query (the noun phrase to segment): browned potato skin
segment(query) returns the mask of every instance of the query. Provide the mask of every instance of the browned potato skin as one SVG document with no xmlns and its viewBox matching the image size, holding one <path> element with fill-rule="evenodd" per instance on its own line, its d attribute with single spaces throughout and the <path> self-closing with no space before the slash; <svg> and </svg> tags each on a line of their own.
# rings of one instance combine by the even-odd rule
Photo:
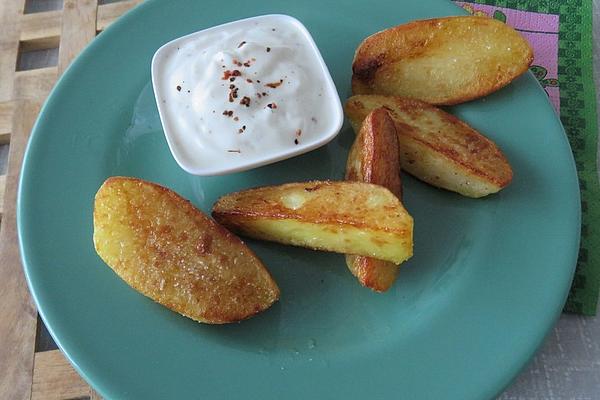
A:
<svg viewBox="0 0 600 400">
<path fill-rule="evenodd" d="M 213 207 L 212 216 L 221 224 L 235 232 L 252 238 L 271 241 L 314 249 L 375 257 L 399 264 L 412 256 L 413 226 L 412 217 L 407 213 L 402 204 L 388 189 L 380 186 L 361 182 L 339 181 L 311 181 L 255 188 L 229 194 L 219 198 Z"/>
<path fill-rule="evenodd" d="M 250 249 L 237 237 L 210 219 L 189 202 L 172 191 L 159 185 L 134 178 L 113 177 L 107 179 L 96 194 L 94 208 L 94 245 L 99 256 L 128 284 L 139 292 L 170 309 L 199 322 L 214 324 L 228 323 L 248 318 L 270 307 L 279 297 L 279 289 L 262 263 Z"/>
<path fill-rule="evenodd" d="M 346 179 L 350 180 L 376 184 L 387 188 L 400 199 L 402 195 L 402 189 L 400 175 L 400 167 L 398 151 L 398 142 L 395 125 L 387 110 L 383 107 L 371 111 L 364 120 L 357 136 L 349 152 L 346 169 Z"/>
<path fill-rule="evenodd" d="M 352 94 L 377 94 L 407 97 L 421 100 L 431 104 L 442 105 L 458 104 L 484 96 L 505 86 L 517 77 L 526 72 L 533 59 L 533 53 L 529 44 L 518 32 L 501 22 L 487 17 L 461 16 L 416 21 L 390 28 L 367 37 L 356 50 L 353 63 Z"/>
<path fill-rule="evenodd" d="M 363 122 L 360 130 L 350 150 L 347 162 L 346 173 L 346 180 L 357 181 L 376 184 L 387 188 L 400 199 L 402 193 L 397 135 L 393 120 L 384 108 L 379 108 L 370 112 Z M 393 263 L 369 257 L 352 255 L 346 255 L 346 262 L 350 270 L 362 285 L 378 292 L 384 292 L 392 286 L 397 274 L 398 266 Z"/>
<path fill-rule="evenodd" d="M 513 172 L 506 158 L 495 144 L 465 123 L 438 108 L 417 100 L 398 97 L 375 95 L 358 95 L 350 98 L 345 105 L 345 111 L 356 131 L 371 110 L 382 107 L 387 110 L 395 123 L 400 151 L 400 162 L 403 170 L 420 179 L 437 187 L 457 192 L 465 196 L 476 198 L 495 193 L 508 185 L 512 181 Z"/>
</svg>

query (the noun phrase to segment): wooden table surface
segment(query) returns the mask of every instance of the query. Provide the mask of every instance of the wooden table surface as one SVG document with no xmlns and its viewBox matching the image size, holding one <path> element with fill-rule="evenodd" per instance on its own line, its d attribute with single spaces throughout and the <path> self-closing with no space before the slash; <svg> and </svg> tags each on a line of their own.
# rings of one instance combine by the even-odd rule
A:
<svg viewBox="0 0 600 400">
<path fill-rule="evenodd" d="M 119 16 L 143 0 L 63 0 L 41 0 L 0 0 L 0 218 L 0 356 L 0 399 L 36 399 L 55 400 L 100 398 L 77 374 L 59 351 L 39 319 L 25 283 L 19 257 L 15 224 L 15 205 L 17 182 L 23 153 L 29 133 L 42 103 L 59 75 L 84 46 Z M 600 318 L 563 314 L 537 355 L 499 399 L 504 400 L 565 400 L 569 399 L 587 400 L 600 399 Z M 600 78 L 600 30 L 598 26 L 600 11 L 600 0 L 594 0 L 594 34 L 595 38 L 594 63 L 596 83 Z"/>
</svg>

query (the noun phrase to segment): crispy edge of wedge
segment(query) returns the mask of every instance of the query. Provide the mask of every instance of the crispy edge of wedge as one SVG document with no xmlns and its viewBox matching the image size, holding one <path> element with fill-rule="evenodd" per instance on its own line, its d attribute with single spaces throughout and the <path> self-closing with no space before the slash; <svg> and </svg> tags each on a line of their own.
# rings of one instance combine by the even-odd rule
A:
<svg viewBox="0 0 600 400">
<path fill-rule="evenodd" d="M 348 155 L 346 171 L 346 179 L 382 185 L 387 188 L 400 199 L 402 190 L 401 184 L 398 142 L 395 125 L 388 112 L 383 108 L 378 108 L 370 112 L 365 119 Z M 398 265 L 388 261 L 379 260 L 374 258 L 347 254 L 345 258 L 348 268 L 361 284 L 366 287 L 378 292 L 383 292 L 389 289 L 395 281 L 398 269 Z"/>
</svg>

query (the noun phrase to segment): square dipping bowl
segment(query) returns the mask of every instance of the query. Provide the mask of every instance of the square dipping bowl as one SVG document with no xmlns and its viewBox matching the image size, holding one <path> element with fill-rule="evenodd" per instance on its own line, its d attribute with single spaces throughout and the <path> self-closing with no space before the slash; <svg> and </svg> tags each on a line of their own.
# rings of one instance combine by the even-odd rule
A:
<svg viewBox="0 0 600 400">
<path fill-rule="evenodd" d="M 311 35 L 301 22 L 287 15 L 264 15 L 223 24 L 176 39 L 158 48 L 152 60 L 152 83 L 163 129 L 171 152 L 181 168 L 194 175 L 219 175 L 247 170 L 296 156 L 325 145 L 337 135 L 343 123 L 343 112 L 339 96 L 328 69 Z"/>
</svg>

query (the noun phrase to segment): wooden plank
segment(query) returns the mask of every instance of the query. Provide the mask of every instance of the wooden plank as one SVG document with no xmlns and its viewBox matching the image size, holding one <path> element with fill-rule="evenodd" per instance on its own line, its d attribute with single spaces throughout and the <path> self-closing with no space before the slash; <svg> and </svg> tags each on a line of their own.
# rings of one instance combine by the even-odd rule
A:
<svg viewBox="0 0 600 400">
<path fill-rule="evenodd" d="M 0 102 L 0 145 L 8 144 L 10 140 L 10 133 L 12 129 L 13 109 L 13 102 Z"/>
<path fill-rule="evenodd" d="M 21 18 L 20 31 L 20 41 L 22 42 L 33 41 L 50 38 L 59 38 L 61 33 L 62 21 L 62 10 L 28 14 L 24 14 Z"/>
<path fill-rule="evenodd" d="M 70 63 L 91 40 L 95 38 L 96 34 L 96 26 L 97 0 L 64 0 L 63 7 L 63 13 L 59 53 L 58 70 L 59 76 L 63 72 Z"/>
<path fill-rule="evenodd" d="M 40 50 L 58 48 L 60 40 L 59 36 L 53 36 L 51 37 L 47 37 L 29 40 L 20 42 L 20 46 L 19 51 L 20 53 L 33 51 Z"/>
<path fill-rule="evenodd" d="M 96 27 L 97 31 L 102 31 L 123 14 L 138 4 L 142 3 L 143 0 L 128 0 L 119 2 L 100 5 L 98 8 L 97 21 Z"/>
<path fill-rule="evenodd" d="M 15 103 L 15 109 L 20 111 L 14 113 L 13 128 L 8 158 L 8 167 L 4 197 L 4 211 L 0 231 L 0 310 L 0 336 L 1 340 L 0 353 L 0 363 L 2 371 L 0 375 L 0 399 L 29 400 L 31 395 L 34 350 L 37 314 L 26 283 L 21 265 L 16 226 L 16 205 L 17 187 L 23 153 L 32 127 L 40 107 L 39 103 L 24 101 Z"/>
<path fill-rule="evenodd" d="M 6 182 L 6 175 L 0 175 L 0 221 L 1 219 L 3 214 L 4 208 L 4 198 Z"/>
<path fill-rule="evenodd" d="M 57 67 L 48 67 L 31 70 L 19 71 L 15 73 L 14 96 L 17 99 L 34 99 L 39 102 L 43 102 L 49 93 L 57 79 L 58 73 Z"/>
<path fill-rule="evenodd" d="M 24 0 L 15 0 L 11 1 L 0 1 L 0 102 L 8 101 L 12 99 L 13 83 L 13 76 L 15 69 L 19 46 L 19 34 L 18 30 L 19 16 L 24 8 Z"/>
<path fill-rule="evenodd" d="M 77 373 L 59 350 L 54 350 L 35 354 L 34 368 L 33 373 L 33 382 L 31 400 L 59 400 L 85 398 L 96 399 L 101 399 Z"/>
</svg>

